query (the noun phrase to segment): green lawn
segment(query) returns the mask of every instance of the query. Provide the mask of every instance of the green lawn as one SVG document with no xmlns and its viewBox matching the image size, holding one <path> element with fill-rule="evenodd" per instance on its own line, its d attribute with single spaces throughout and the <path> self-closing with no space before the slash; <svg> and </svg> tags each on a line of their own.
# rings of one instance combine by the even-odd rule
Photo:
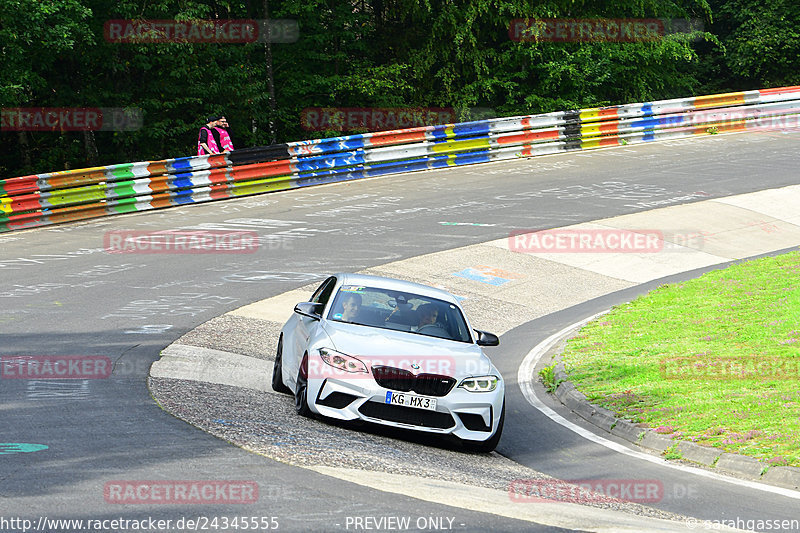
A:
<svg viewBox="0 0 800 533">
<path fill-rule="evenodd" d="M 622 305 L 584 327 L 568 344 L 563 356 L 568 377 L 589 400 L 637 423 L 643 423 L 661 433 L 753 457 L 774 465 L 800 466 L 800 253 L 795 252 L 776 257 L 750 261 L 682 283 L 665 285 L 628 304 Z"/>
</svg>

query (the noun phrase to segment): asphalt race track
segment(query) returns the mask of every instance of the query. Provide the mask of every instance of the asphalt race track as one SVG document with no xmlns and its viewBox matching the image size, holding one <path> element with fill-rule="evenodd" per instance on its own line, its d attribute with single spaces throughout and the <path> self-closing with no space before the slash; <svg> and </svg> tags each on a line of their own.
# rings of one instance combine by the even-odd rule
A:
<svg viewBox="0 0 800 533">
<path fill-rule="evenodd" d="M 149 394 L 146 384 L 147 371 L 162 349 L 198 325 L 241 306 L 306 285 L 337 271 L 355 271 L 397 260 L 509 236 L 511 231 L 551 228 L 623 214 L 800 183 L 797 150 L 799 133 L 767 133 L 718 136 L 394 176 L 0 235 L 0 356 L 55 355 L 107 356 L 115 363 L 109 379 L 63 380 L 0 379 L 0 517 L 32 519 L 172 519 L 245 515 L 274 518 L 280 531 L 354 531 L 354 517 L 425 517 L 424 528 L 469 531 L 549 531 L 553 528 L 383 492 L 276 462 L 238 449 L 163 412 Z M 555 424 L 529 406 L 511 380 L 530 347 L 569 324 L 636 295 L 632 289 L 535 320 L 506 333 L 492 357 L 508 382 L 509 415 L 498 453 L 536 470 L 566 480 L 609 476 L 655 478 L 686 490 L 653 505 L 665 511 L 703 518 L 797 519 L 797 500 L 646 463 L 592 443 Z M 250 230 L 257 233 L 263 245 L 253 254 L 108 254 L 104 248 L 104 235 L 113 230 L 159 231 L 168 229 Z M 104 488 L 119 480 L 221 480 L 252 480 L 260 487 L 256 504 L 125 505 L 106 502 Z M 19 451 L 2 443 L 42 444 L 48 448 L 38 451 Z M 0 522 L 1 531 L 23 530 Z"/>
</svg>

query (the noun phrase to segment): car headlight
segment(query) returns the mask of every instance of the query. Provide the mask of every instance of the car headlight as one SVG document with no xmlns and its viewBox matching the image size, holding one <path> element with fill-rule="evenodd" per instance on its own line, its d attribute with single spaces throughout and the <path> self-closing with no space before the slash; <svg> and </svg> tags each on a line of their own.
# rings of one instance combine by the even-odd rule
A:
<svg viewBox="0 0 800 533">
<path fill-rule="evenodd" d="M 497 376 L 491 375 L 485 376 L 471 377 L 463 380 L 458 386 L 470 392 L 490 392 L 496 389 L 499 380 Z"/>
<path fill-rule="evenodd" d="M 319 351 L 320 356 L 325 363 L 340 370 L 351 373 L 368 373 L 366 365 L 363 362 L 356 358 L 328 348 L 320 348 Z"/>
</svg>

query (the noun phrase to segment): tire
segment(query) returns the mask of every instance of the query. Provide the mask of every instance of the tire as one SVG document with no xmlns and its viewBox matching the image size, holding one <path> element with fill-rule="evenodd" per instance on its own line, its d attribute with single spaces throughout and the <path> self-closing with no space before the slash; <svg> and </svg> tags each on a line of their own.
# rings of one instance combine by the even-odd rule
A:
<svg viewBox="0 0 800 533">
<path fill-rule="evenodd" d="M 295 407 L 297 414 L 306 417 L 312 417 L 312 412 L 308 405 L 308 354 L 305 353 L 299 369 L 296 383 L 295 400 Z"/>
<path fill-rule="evenodd" d="M 273 390 L 280 393 L 290 394 L 293 392 L 283 383 L 282 376 L 282 336 L 281 336 L 278 343 L 272 377 L 272 386 Z"/>
<path fill-rule="evenodd" d="M 497 429 L 495 433 L 487 440 L 478 442 L 476 441 L 462 441 L 464 445 L 468 450 L 481 453 L 489 453 L 495 449 L 500 440 L 504 424 L 505 412 L 505 402 L 503 405 Z"/>
</svg>

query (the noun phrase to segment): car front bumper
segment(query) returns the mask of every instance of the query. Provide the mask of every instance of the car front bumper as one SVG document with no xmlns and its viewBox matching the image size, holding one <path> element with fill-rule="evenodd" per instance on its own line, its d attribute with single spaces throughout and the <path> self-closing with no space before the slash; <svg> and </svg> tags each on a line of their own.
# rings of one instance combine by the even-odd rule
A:
<svg viewBox="0 0 800 533">
<path fill-rule="evenodd" d="M 436 411 L 388 404 L 384 401 L 390 389 L 383 388 L 370 378 L 366 377 L 347 380 L 331 378 L 309 381 L 308 397 L 311 410 L 323 416 L 343 420 L 357 420 L 399 428 L 431 433 L 451 435 L 463 440 L 482 441 L 489 439 L 497 429 L 504 399 L 503 381 L 499 382 L 497 388 L 490 392 L 471 392 L 456 386 L 445 396 L 426 396 L 437 400 Z"/>
</svg>

